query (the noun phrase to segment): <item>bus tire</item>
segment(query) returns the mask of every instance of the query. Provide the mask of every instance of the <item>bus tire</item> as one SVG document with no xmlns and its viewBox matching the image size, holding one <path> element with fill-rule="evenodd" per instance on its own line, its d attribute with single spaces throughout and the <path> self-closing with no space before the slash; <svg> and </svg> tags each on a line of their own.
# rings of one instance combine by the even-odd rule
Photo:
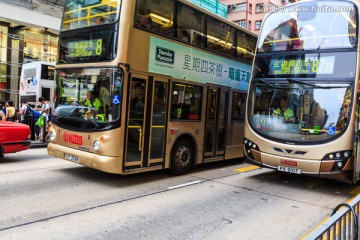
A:
<svg viewBox="0 0 360 240">
<path fill-rule="evenodd" d="M 175 144 L 172 151 L 171 158 L 171 172 L 175 175 L 180 175 L 188 173 L 191 169 L 192 169 L 195 158 L 195 153 L 193 145 L 187 140 L 185 139 L 179 139 Z"/>
</svg>

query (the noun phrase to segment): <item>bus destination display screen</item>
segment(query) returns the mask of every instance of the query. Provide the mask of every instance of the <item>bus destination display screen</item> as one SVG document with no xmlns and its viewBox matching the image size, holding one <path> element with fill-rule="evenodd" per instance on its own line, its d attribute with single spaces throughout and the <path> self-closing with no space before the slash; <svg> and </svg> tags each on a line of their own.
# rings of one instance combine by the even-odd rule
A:
<svg viewBox="0 0 360 240">
<path fill-rule="evenodd" d="M 64 64 L 83 63 L 97 62 L 106 61 L 110 61 L 114 59 L 116 55 L 116 50 L 117 40 L 115 31 L 111 30 L 106 30 L 99 32 L 88 32 L 74 31 L 62 32 L 60 37 L 59 44 L 60 48 L 59 55 L 59 62 Z"/>
<path fill-rule="evenodd" d="M 73 41 L 67 43 L 68 55 L 67 57 L 74 58 L 79 57 L 83 57 L 100 56 L 102 53 L 102 45 L 103 40 L 101 39 L 93 39 L 91 40 Z"/>
<path fill-rule="evenodd" d="M 334 70 L 335 56 L 326 56 L 318 57 L 311 56 L 300 59 L 286 59 L 278 58 L 274 59 L 274 58 L 270 60 L 270 69 L 269 74 L 278 75 L 290 75 L 305 74 L 309 75 L 314 74 L 333 74 Z"/>
</svg>

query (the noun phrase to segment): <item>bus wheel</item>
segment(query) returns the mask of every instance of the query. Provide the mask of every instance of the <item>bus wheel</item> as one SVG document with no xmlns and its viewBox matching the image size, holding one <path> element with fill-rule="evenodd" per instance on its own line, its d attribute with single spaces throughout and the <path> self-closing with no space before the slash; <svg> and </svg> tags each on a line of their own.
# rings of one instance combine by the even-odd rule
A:
<svg viewBox="0 0 360 240">
<path fill-rule="evenodd" d="M 177 141 L 173 148 L 172 154 L 171 157 L 171 170 L 174 175 L 181 175 L 186 173 L 190 171 L 193 165 L 193 164 L 195 157 L 193 146 L 187 140 L 183 139 Z"/>
</svg>

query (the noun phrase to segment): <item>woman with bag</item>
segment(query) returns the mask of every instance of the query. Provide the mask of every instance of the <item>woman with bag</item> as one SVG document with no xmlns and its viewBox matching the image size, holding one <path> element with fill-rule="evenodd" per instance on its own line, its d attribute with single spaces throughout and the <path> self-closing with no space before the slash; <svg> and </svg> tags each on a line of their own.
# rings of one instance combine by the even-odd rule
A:
<svg viewBox="0 0 360 240">
<path fill-rule="evenodd" d="M 14 122 L 15 120 L 15 113 L 16 111 L 13 105 L 13 101 L 12 100 L 8 100 L 6 103 L 6 113 L 7 113 L 6 117 L 6 121 L 10 121 Z"/>
</svg>

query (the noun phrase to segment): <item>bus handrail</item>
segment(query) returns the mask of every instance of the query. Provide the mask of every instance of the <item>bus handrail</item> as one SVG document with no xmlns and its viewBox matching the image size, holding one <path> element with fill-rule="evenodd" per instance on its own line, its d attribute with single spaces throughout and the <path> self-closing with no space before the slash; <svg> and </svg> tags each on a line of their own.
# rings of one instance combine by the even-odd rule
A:
<svg viewBox="0 0 360 240">
<path fill-rule="evenodd" d="M 324 38 L 331 38 L 349 36 L 353 37 L 357 35 L 355 34 L 335 34 L 333 35 L 326 35 L 314 37 L 299 37 L 283 39 L 276 40 L 264 41 L 264 44 L 267 44 L 279 42 L 288 42 L 298 40 L 307 39 Z"/>
<path fill-rule="evenodd" d="M 80 12 L 84 10 L 87 11 L 87 15 L 85 17 L 81 17 L 64 21 L 63 20 L 63 24 L 68 24 L 74 22 L 85 20 L 87 20 L 89 26 L 90 24 L 90 19 L 92 19 L 101 16 L 105 16 L 118 13 L 116 12 L 118 11 L 112 11 L 99 14 L 97 14 L 91 15 L 92 9 L 95 8 L 107 5 L 108 7 L 109 3 L 100 3 L 102 4 L 98 4 L 91 6 L 85 7 L 72 10 L 65 12 L 65 15 L 68 14 Z"/>
<path fill-rule="evenodd" d="M 142 134 L 143 136 L 142 131 L 142 127 L 140 126 L 128 126 L 128 128 L 135 129 L 139 129 L 139 147 L 138 145 L 139 151 L 142 151 L 142 147 L 141 149 L 142 143 Z"/>
<path fill-rule="evenodd" d="M 142 147 L 141 149 L 142 143 L 142 138 L 143 134 L 142 133 L 143 131 L 141 126 L 137 126 L 133 125 L 135 126 L 128 126 L 128 128 L 135 129 L 139 129 L 139 144 L 138 149 L 139 147 L 139 151 L 142 151 Z M 165 126 L 163 125 L 153 125 L 152 128 L 160 129 L 161 128 L 165 128 Z"/>
</svg>

